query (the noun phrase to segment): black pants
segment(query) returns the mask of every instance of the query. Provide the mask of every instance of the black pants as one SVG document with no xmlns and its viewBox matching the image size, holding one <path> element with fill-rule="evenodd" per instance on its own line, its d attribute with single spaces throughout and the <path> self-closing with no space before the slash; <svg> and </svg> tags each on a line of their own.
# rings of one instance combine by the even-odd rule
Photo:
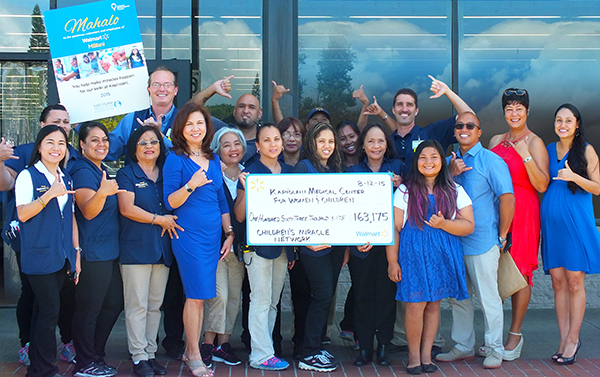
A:
<svg viewBox="0 0 600 377">
<path fill-rule="evenodd" d="M 379 344 L 387 345 L 392 340 L 396 309 L 395 294 L 397 285 L 388 278 L 388 263 L 384 246 L 374 246 L 363 260 L 354 256 L 350 257 L 349 265 L 355 294 L 355 315 L 356 333 L 361 349 L 369 352 L 373 350 L 374 336 L 376 336 Z"/>
<path fill-rule="evenodd" d="M 311 299 L 306 317 L 305 332 L 302 352 L 304 357 L 311 356 L 319 352 L 322 348 L 322 337 L 324 328 L 326 327 L 329 310 L 336 287 L 344 256 L 345 247 L 333 247 L 328 254 L 321 256 L 314 256 L 300 252 L 300 257 L 310 284 L 311 292 Z"/>
<path fill-rule="evenodd" d="M 93 362 L 103 360 L 106 354 L 105 349 L 106 343 L 115 323 L 123 309 L 123 289 L 121 276 L 117 260 L 109 261 L 88 261 L 82 260 L 82 270 L 79 282 L 76 287 L 77 299 L 77 305 L 73 323 L 74 344 L 77 352 L 77 368 L 82 368 Z"/>
<path fill-rule="evenodd" d="M 294 318 L 294 333 L 292 340 L 295 345 L 302 345 L 304 338 L 307 313 L 311 298 L 310 284 L 302 263 L 302 260 L 298 259 L 295 263 L 293 268 L 289 272 L 290 282 L 291 298 L 293 306 Z"/>
<path fill-rule="evenodd" d="M 244 269 L 245 272 L 242 287 L 242 328 L 241 341 L 249 348 L 251 343 L 251 338 L 248 324 L 248 320 L 250 301 L 250 286 L 246 269 Z M 272 334 L 273 344 L 276 351 L 281 349 L 281 343 L 283 339 L 281 332 L 281 297 L 277 305 L 277 315 Z"/>
<path fill-rule="evenodd" d="M 164 330 L 166 335 L 162 342 L 164 349 L 175 354 L 180 350 L 183 350 L 185 346 L 183 339 L 184 330 L 183 319 L 183 310 L 185 302 L 183 287 L 177 263 L 174 259 L 170 269 L 165 292 L 162 308 L 164 314 L 163 319 Z"/>
<path fill-rule="evenodd" d="M 355 313 L 355 294 L 354 283 L 352 283 L 347 295 L 344 307 L 344 317 L 340 323 L 340 327 L 342 331 L 350 331 L 354 333 L 356 338 Z"/>
<path fill-rule="evenodd" d="M 23 347 L 30 341 L 31 335 L 31 329 L 35 295 L 27 276 L 21 269 L 20 252 L 15 252 L 19 269 L 21 282 L 21 293 L 17 303 L 16 312 L 17 322 L 19 330 L 19 335 L 21 347 Z M 72 322 L 76 304 L 75 293 L 75 285 L 72 279 L 65 279 L 64 284 L 60 292 L 60 312 L 58 320 L 58 324 L 62 342 L 66 344 L 72 341 Z"/>
<path fill-rule="evenodd" d="M 57 366 L 53 364 L 56 357 L 56 337 L 55 333 L 61 305 L 60 292 L 67 277 L 67 269 L 66 262 L 62 269 L 54 273 L 41 275 L 27 275 L 28 281 L 35 295 L 31 325 L 31 334 L 29 351 L 30 365 L 27 371 L 27 377 L 50 377 L 59 372 Z"/>
</svg>

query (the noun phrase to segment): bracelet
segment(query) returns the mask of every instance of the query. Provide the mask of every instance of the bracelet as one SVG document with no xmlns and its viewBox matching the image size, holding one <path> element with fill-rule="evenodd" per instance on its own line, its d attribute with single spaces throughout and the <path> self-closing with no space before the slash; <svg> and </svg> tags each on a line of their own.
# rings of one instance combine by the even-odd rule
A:
<svg viewBox="0 0 600 377">
<path fill-rule="evenodd" d="M 153 218 L 151 222 L 151 225 L 154 225 L 155 220 L 157 216 L 157 214 L 154 214 Z"/>
<path fill-rule="evenodd" d="M 235 238 L 235 235 L 233 231 L 229 231 L 225 233 L 226 238 L 227 237 L 232 236 L 230 237 Z"/>
<path fill-rule="evenodd" d="M 82 250 L 82 248 L 78 246 L 79 247 L 75 247 L 75 250 L 79 252 L 83 251 Z"/>
<path fill-rule="evenodd" d="M 227 227 L 229 230 L 233 230 L 233 225 L 232 227 L 231 225 Z"/>
<path fill-rule="evenodd" d="M 386 113 L 385 117 L 382 118 L 383 121 L 388 120 L 386 119 L 390 116 L 387 114 Z"/>
<path fill-rule="evenodd" d="M 44 209 L 45 207 L 46 209 L 46 205 L 41 198 L 42 197 L 37 197 L 37 199 Z"/>
</svg>

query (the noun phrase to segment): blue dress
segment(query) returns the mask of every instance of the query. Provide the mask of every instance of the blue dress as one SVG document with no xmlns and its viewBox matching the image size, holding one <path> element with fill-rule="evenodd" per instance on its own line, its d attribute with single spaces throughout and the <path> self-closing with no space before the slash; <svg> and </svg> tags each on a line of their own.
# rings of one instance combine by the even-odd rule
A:
<svg viewBox="0 0 600 377">
<path fill-rule="evenodd" d="M 447 297 L 451 297 L 461 300 L 469 298 L 466 283 L 466 276 L 461 243 L 459 237 L 424 224 L 422 230 L 407 220 L 400 234 L 399 255 L 399 262 L 402 272 L 402 280 L 397 285 L 396 300 L 406 302 L 434 302 Z M 427 219 L 434 213 L 434 196 L 430 193 Z"/>
<path fill-rule="evenodd" d="M 173 215 L 178 216 L 177 223 L 185 230 L 179 233 L 179 238 L 172 239 L 172 249 L 177 261 L 186 298 L 197 299 L 210 299 L 216 297 L 216 273 L 218 261 L 220 257 L 222 225 L 222 214 L 229 213 L 228 206 L 224 192 L 221 167 L 219 157 L 214 153 L 214 159 L 209 161 L 209 166 L 205 176 L 212 182 L 197 188 L 180 207 L 174 209 Z M 167 156 L 163 169 L 164 202 L 167 208 L 172 210 L 168 200 L 169 195 L 183 187 L 191 178 L 194 173 L 201 168 L 197 163 L 184 154 L 179 156 L 175 153 L 171 153 Z"/>
<path fill-rule="evenodd" d="M 557 157 L 556 142 L 547 146 L 549 158 L 550 183 L 541 204 L 542 256 L 544 272 L 549 275 L 549 269 L 562 267 L 570 271 L 582 271 L 589 274 L 600 273 L 600 234 L 596 228 L 592 202 L 592 194 L 578 189 L 574 195 L 568 187 L 568 182 L 552 179 L 558 175 L 559 170 L 564 168 L 568 153 L 559 161 Z"/>
</svg>

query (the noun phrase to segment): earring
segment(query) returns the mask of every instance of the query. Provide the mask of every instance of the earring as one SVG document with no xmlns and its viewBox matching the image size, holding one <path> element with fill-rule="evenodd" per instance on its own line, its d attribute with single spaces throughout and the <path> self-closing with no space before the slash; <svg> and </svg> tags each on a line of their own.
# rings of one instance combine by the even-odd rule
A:
<svg viewBox="0 0 600 377">
<path fill-rule="evenodd" d="M 282 145 L 281 151 L 283 152 L 284 151 L 284 147 Z"/>
<path fill-rule="evenodd" d="M 576 130 L 575 135 L 575 137 L 579 136 L 580 132 L 579 126 Z"/>
</svg>

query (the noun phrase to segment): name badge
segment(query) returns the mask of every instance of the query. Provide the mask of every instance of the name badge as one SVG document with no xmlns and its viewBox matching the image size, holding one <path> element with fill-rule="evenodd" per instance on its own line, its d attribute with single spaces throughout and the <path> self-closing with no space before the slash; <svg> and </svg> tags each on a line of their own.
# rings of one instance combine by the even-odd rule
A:
<svg viewBox="0 0 600 377">
<path fill-rule="evenodd" d="M 148 187 L 148 183 L 144 181 L 136 183 L 135 184 L 136 187 L 142 189 L 140 188 L 144 188 Z"/>
<path fill-rule="evenodd" d="M 36 189 L 37 192 L 45 192 L 49 190 L 49 187 L 45 185 L 43 185 L 37 188 Z"/>
<path fill-rule="evenodd" d="M 415 152 L 417 148 L 424 140 L 421 140 L 420 137 L 416 140 L 413 140 L 412 142 L 412 146 L 413 152 Z"/>
</svg>

